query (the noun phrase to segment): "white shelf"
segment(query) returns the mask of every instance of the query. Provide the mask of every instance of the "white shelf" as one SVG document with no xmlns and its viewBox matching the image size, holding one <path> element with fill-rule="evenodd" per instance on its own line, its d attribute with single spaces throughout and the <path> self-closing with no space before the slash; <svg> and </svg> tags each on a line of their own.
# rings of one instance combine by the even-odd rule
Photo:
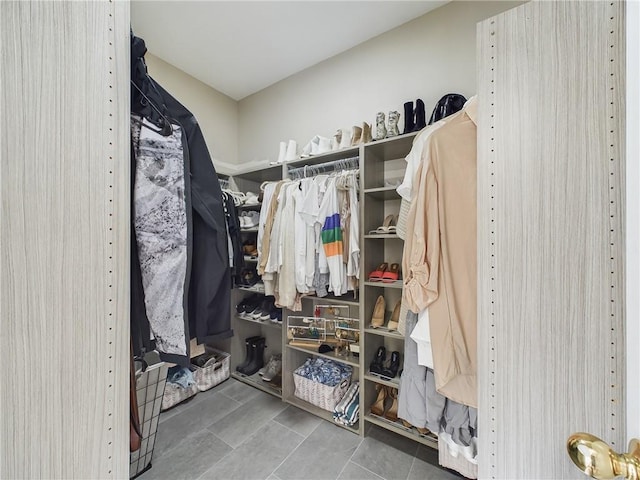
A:
<svg viewBox="0 0 640 480">
<path fill-rule="evenodd" d="M 405 337 L 398 332 L 394 330 L 390 330 L 385 327 L 373 328 L 365 328 L 365 333 L 395 338 L 403 340 Z"/>
<path fill-rule="evenodd" d="M 252 323 L 255 323 L 259 325 L 275 328 L 281 329 L 282 327 L 282 322 L 274 323 L 269 320 L 262 321 L 253 319 L 250 319 L 236 315 L 236 319 Z"/>
<path fill-rule="evenodd" d="M 241 233 L 256 233 L 258 232 L 258 228 L 256 227 L 254 228 L 241 228 Z"/>
<path fill-rule="evenodd" d="M 334 422 L 332 412 L 322 409 L 303 400 L 293 395 L 290 397 L 285 399 L 286 402 L 291 404 L 301 409 L 313 414 L 326 420 L 337 426 L 341 427 L 353 433 L 358 434 L 359 432 L 358 423 L 351 427 L 338 423 Z"/>
<path fill-rule="evenodd" d="M 363 194 L 370 196 L 379 200 L 400 200 L 401 198 L 397 191 L 395 186 L 390 187 L 386 187 L 368 188 L 363 190 Z"/>
<path fill-rule="evenodd" d="M 403 281 L 401 280 L 396 280 L 398 281 L 390 282 L 383 282 L 381 281 L 377 282 L 365 281 L 363 285 L 373 287 L 390 288 L 397 288 L 401 289 L 403 286 Z"/>
<path fill-rule="evenodd" d="M 272 395 L 279 398 L 282 398 L 282 387 L 273 384 L 269 382 L 263 381 L 262 378 L 257 373 L 251 376 L 248 376 L 236 371 L 230 374 L 232 378 L 233 378 Z"/>
<path fill-rule="evenodd" d="M 324 297 L 320 297 L 313 295 L 303 296 L 302 299 L 305 300 L 315 300 L 321 303 L 323 302 L 335 304 L 343 304 L 353 306 L 359 306 L 359 301 L 353 298 L 352 294 L 346 294 L 346 295 L 338 297 L 330 295 Z"/>
<path fill-rule="evenodd" d="M 264 294 L 265 292 L 264 288 L 264 284 L 260 283 L 255 284 L 255 285 L 250 287 L 246 286 L 237 286 L 236 288 L 240 290 L 251 292 Z"/>
<path fill-rule="evenodd" d="M 253 257 L 245 255 L 244 257 L 244 261 L 247 262 L 257 263 L 258 260 L 257 257 Z"/>
<path fill-rule="evenodd" d="M 396 377 L 392 380 L 386 380 L 380 377 L 370 373 L 364 375 L 365 380 L 371 381 L 380 384 L 388 386 L 394 388 L 399 388 L 400 384 L 399 377 Z"/>
<path fill-rule="evenodd" d="M 383 428 L 406 437 L 437 450 L 438 448 L 438 439 L 431 432 L 427 435 L 421 435 L 415 429 L 406 427 L 400 421 L 394 422 L 388 419 L 374 415 L 369 412 L 364 416 L 364 420 Z"/>
<path fill-rule="evenodd" d="M 317 348 L 320 344 L 319 342 L 318 345 L 314 347 L 307 348 L 286 344 L 286 347 L 295 350 L 303 352 L 311 355 L 325 358 L 349 365 L 355 368 L 359 368 L 359 363 L 350 355 L 347 357 L 337 356 L 334 352 L 320 353 L 318 352 Z"/>
<path fill-rule="evenodd" d="M 400 239 L 402 240 L 397 234 L 393 233 L 391 234 L 365 234 L 364 237 L 366 239 Z"/>
</svg>

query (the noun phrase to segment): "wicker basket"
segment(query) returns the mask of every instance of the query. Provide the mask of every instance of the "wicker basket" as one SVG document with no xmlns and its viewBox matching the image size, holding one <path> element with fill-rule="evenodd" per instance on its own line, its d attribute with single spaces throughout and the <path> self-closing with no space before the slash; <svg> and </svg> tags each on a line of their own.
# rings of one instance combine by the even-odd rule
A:
<svg viewBox="0 0 640 480">
<path fill-rule="evenodd" d="M 192 385 L 186 389 L 176 384 L 167 381 L 166 384 L 163 397 L 161 410 L 163 411 L 172 407 L 197 394 L 198 390 L 197 384 Z"/>
<path fill-rule="evenodd" d="M 305 377 L 301 376 L 294 372 L 293 376 L 295 387 L 294 395 L 299 398 L 305 401 L 325 410 L 333 412 L 335 407 L 343 397 L 350 385 L 350 378 L 345 378 L 339 385 L 333 386 L 329 386 L 310 380 Z"/>
<path fill-rule="evenodd" d="M 211 348 L 207 350 L 210 353 L 214 353 L 218 359 L 214 364 L 202 368 L 192 364 L 197 387 L 198 391 L 205 391 L 221 383 L 230 377 L 230 356 L 228 353 Z"/>
</svg>

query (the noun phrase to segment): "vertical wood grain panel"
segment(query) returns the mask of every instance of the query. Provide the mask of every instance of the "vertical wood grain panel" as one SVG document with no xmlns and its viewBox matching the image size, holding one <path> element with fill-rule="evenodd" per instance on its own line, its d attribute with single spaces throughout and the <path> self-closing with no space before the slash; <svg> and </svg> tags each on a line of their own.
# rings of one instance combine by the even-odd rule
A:
<svg viewBox="0 0 640 480">
<path fill-rule="evenodd" d="M 478 29 L 478 72 L 480 109 L 478 163 L 479 318 L 480 446 L 479 470 L 481 478 L 508 478 L 553 479 L 582 477 L 565 453 L 566 438 L 577 430 L 593 433 L 621 450 L 625 449 L 624 368 L 624 3 L 608 2 L 532 2 L 480 23 Z"/>
<path fill-rule="evenodd" d="M 1 260 L 2 270 L 0 344 L 4 372 L 0 396 L 0 478 L 128 478 L 128 446 L 129 216 L 129 150 L 128 146 L 129 70 L 129 4 L 104 0 L 97 2 L 4 2 L 0 5 L 2 130 L 1 163 Z"/>
</svg>

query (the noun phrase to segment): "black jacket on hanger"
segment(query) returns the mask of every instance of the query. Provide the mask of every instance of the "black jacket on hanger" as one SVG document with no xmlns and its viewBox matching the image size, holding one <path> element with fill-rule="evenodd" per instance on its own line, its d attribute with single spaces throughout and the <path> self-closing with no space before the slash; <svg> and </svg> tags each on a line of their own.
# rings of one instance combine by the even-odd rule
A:
<svg viewBox="0 0 640 480">
<path fill-rule="evenodd" d="M 200 344 L 230 337 L 234 334 L 230 326 L 230 278 L 225 215 L 223 205 L 222 194 L 217 175 L 200 128 L 193 114 L 148 76 L 143 59 L 146 49 L 143 39 L 132 36 L 131 42 L 132 80 L 156 106 L 160 108 L 165 116 L 181 126 L 186 142 L 182 143 L 190 181 L 191 227 L 190 270 L 188 281 L 188 295 L 185 301 L 185 330 L 188 338 L 196 338 Z M 132 111 L 143 116 L 157 125 L 162 127 L 163 119 L 132 86 Z M 134 287 L 132 278 L 132 321 L 146 322 L 140 316 L 140 310 L 144 311 L 144 298 L 140 284 Z M 188 355 L 184 361 L 169 360 L 175 363 L 188 364 Z M 145 344 L 139 340 L 133 344 Z M 134 311 L 138 318 L 133 318 Z"/>
</svg>

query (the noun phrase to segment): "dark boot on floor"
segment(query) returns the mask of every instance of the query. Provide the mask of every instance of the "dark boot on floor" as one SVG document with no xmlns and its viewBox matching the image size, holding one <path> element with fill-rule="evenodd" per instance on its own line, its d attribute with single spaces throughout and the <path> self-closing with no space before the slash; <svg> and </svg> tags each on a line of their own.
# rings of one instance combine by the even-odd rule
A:
<svg viewBox="0 0 640 480">
<path fill-rule="evenodd" d="M 264 351 L 266 346 L 265 343 L 265 338 L 261 337 L 251 343 L 252 351 L 252 357 L 251 361 L 248 366 L 244 368 L 242 372 L 246 375 L 250 376 L 258 372 L 264 365 Z"/>
<path fill-rule="evenodd" d="M 405 102 L 404 105 L 404 128 L 403 135 L 414 131 L 415 125 L 415 118 L 413 106 L 413 102 Z M 423 112 L 424 115 L 424 109 Z"/>
<path fill-rule="evenodd" d="M 426 127 L 426 115 L 424 102 L 420 99 L 416 99 L 415 118 L 415 122 L 414 131 L 419 131 Z"/>
<path fill-rule="evenodd" d="M 261 337 L 257 336 L 255 337 L 250 337 L 245 340 L 246 352 L 244 361 L 236 367 L 236 370 L 241 373 L 244 373 L 244 369 L 251 363 L 252 359 L 252 355 L 254 350 L 252 347 L 253 342 Z"/>
</svg>

